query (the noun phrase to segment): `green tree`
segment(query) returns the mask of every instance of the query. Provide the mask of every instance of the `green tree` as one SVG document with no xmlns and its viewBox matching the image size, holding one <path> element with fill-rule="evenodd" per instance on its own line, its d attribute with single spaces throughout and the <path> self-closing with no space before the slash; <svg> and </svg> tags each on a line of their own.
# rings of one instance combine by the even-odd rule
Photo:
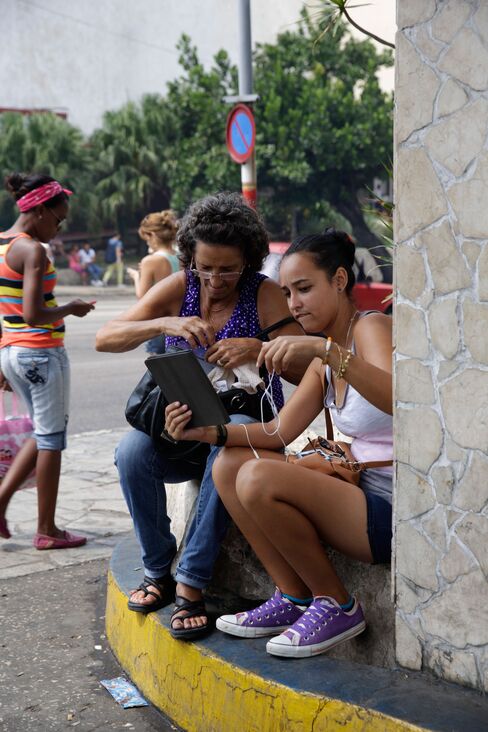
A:
<svg viewBox="0 0 488 732">
<path fill-rule="evenodd" d="M 85 229 L 93 224 L 95 213 L 95 203 L 90 188 L 90 155 L 81 132 L 59 116 L 49 113 L 40 113 L 28 115 L 12 112 L 0 114 L 0 167 L 4 176 L 12 172 L 39 172 L 54 177 L 77 194 L 73 197 L 70 217 L 71 227 Z M 3 187 L 0 190 L 0 225 L 3 230 L 11 225 L 17 216 L 18 212 L 12 199 Z"/>
<path fill-rule="evenodd" d="M 136 225 L 149 210 L 160 210 L 169 206 L 170 196 L 167 179 L 166 140 L 168 118 L 165 100 L 157 95 L 146 95 L 140 104 L 129 103 L 119 110 L 107 112 L 104 116 L 102 128 L 94 132 L 89 141 L 93 163 L 93 176 L 94 190 L 99 201 L 99 213 L 102 223 L 123 228 Z"/>
<path fill-rule="evenodd" d="M 302 217 L 306 214 L 321 218 L 330 206 L 348 220 L 359 245 L 374 247 L 381 243 L 367 227 L 357 192 L 370 186 L 375 175 L 385 176 L 382 163 L 391 158 L 392 138 L 392 98 L 380 89 L 377 73 L 381 65 L 392 64 L 390 51 L 378 53 L 371 42 L 354 40 L 343 25 L 337 24 L 335 33 L 314 44 L 319 28 L 305 13 L 298 28 L 280 35 L 276 43 L 259 46 L 255 60 L 255 85 L 261 101 L 256 106 L 259 188 L 268 193 L 263 203 L 276 227 L 284 211 L 288 212 L 288 226 L 293 214 Z"/>
</svg>

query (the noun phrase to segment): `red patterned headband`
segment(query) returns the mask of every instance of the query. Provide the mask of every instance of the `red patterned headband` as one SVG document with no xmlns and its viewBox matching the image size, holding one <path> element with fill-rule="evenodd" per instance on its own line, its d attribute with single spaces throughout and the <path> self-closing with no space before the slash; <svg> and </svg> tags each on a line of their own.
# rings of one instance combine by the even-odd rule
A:
<svg viewBox="0 0 488 732">
<path fill-rule="evenodd" d="M 72 191 L 63 187 L 56 181 L 52 181 L 37 188 L 18 199 L 16 203 L 21 212 L 25 212 L 36 206 L 41 204 L 49 200 L 60 193 L 64 192 L 67 196 L 72 195 Z"/>
</svg>

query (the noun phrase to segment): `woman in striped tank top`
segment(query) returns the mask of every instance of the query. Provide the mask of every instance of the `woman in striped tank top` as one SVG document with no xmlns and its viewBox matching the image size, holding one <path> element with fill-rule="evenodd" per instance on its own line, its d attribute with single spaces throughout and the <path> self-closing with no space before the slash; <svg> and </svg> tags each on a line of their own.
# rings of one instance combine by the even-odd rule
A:
<svg viewBox="0 0 488 732">
<path fill-rule="evenodd" d="M 23 397 L 29 409 L 34 425 L 33 437 L 25 442 L 0 486 L 0 537 L 9 539 L 10 535 L 5 516 L 10 498 L 35 467 L 38 493 L 38 529 L 33 542 L 37 549 L 80 547 L 87 539 L 59 530 L 54 522 L 62 453 L 66 445 L 69 391 L 69 364 L 64 345 L 64 316 L 84 317 L 95 305 L 76 299 L 63 306 L 58 306 L 53 293 L 57 275 L 42 243 L 53 239 L 68 214 L 68 197 L 71 193 L 50 176 L 13 174 L 6 179 L 6 186 L 16 201 L 20 214 L 11 228 L 0 234 L 0 313 L 3 319 L 0 347 L 0 389 L 12 389 Z"/>
</svg>

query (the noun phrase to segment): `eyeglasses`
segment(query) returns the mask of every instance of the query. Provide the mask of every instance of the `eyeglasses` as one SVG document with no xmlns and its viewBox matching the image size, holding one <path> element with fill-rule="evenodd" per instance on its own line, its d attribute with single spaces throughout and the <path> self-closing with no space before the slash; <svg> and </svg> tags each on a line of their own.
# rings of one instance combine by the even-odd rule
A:
<svg viewBox="0 0 488 732">
<path fill-rule="evenodd" d="M 61 218 L 54 212 L 55 211 L 51 208 L 46 207 L 49 212 L 53 215 L 57 222 L 57 229 L 59 230 L 66 220 Z"/>
<path fill-rule="evenodd" d="M 190 266 L 190 272 L 194 275 L 198 277 L 203 280 L 209 280 L 213 277 L 214 278 L 219 278 L 225 282 L 238 280 L 242 274 L 244 270 L 244 266 L 240 271 L 236 272 L 213 272 L 205 270 L 195 269 L 193 259 Z"/>
</svg>

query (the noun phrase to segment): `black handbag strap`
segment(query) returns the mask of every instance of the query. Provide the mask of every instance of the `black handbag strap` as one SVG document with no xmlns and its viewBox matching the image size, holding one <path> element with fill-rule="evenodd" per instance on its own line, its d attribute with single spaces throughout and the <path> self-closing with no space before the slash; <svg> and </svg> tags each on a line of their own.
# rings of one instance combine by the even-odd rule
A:
<svg viewBox="0 0 488 732">
<path fill-rule="evenodd" d="M 262 340 L 264 340 L 267 335 L 272 332 L 286 325 L 296 321 L 292 316 L 288 316 L 267 327 L 259 332 L 253 337 Z"/>
</svg>

